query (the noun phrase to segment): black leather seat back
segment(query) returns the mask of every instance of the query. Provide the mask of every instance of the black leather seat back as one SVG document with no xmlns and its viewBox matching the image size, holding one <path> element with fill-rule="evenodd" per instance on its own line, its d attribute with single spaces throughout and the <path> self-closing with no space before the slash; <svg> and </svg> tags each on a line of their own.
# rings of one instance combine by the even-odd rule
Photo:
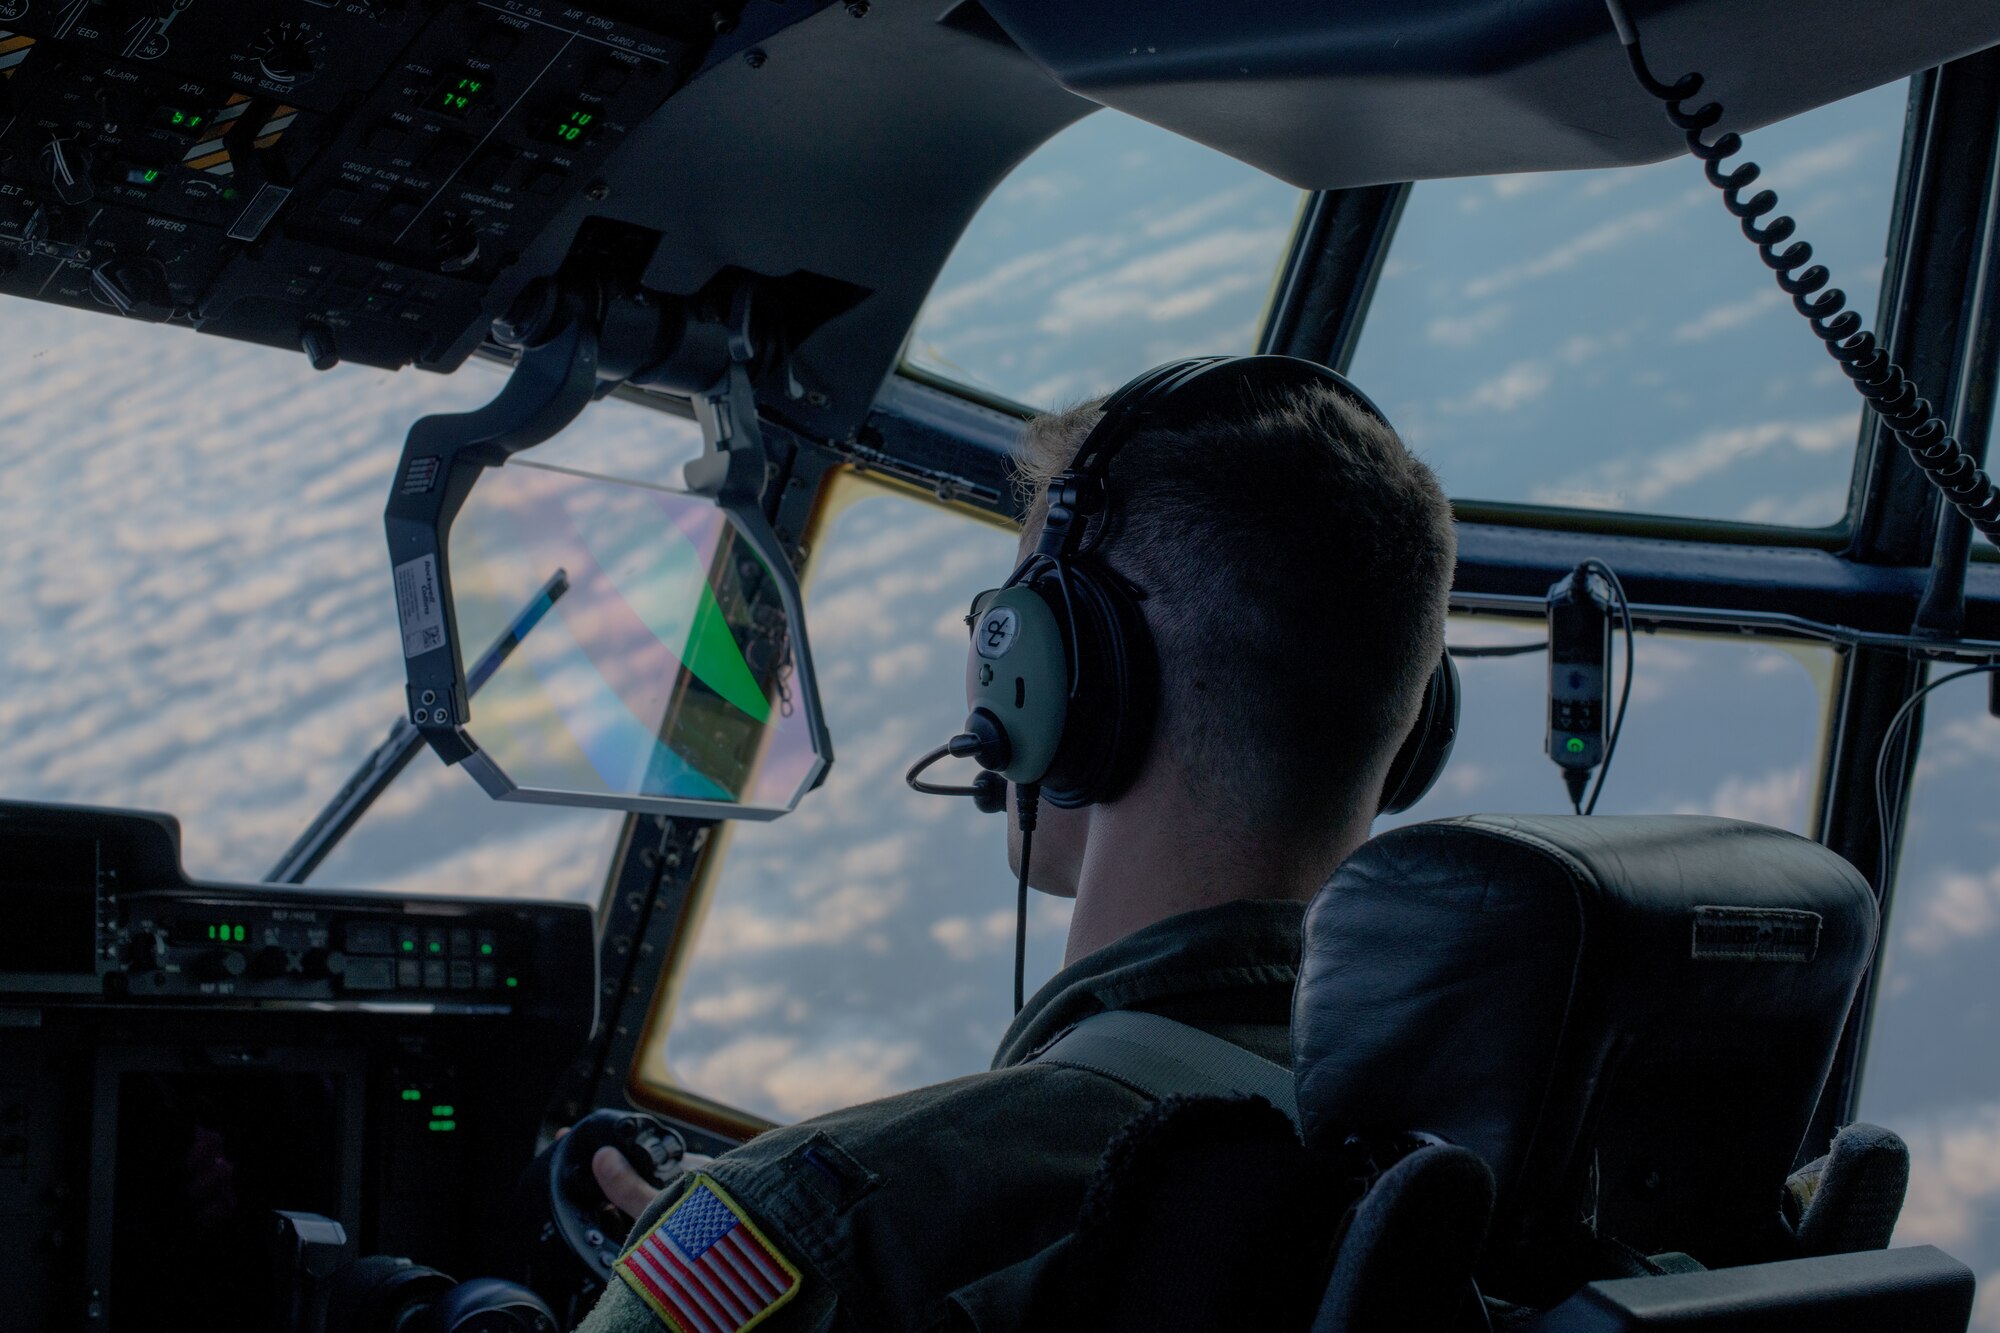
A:
<svg viewBox="0 0 2000 1333">
<path fill-rule="evenodd" d="M 1489 1290 L 1527 1300 L 1564 1295 L 1557 1257 L 1591 1229 L 1647 1254 L 1679 1249 L 1714 1267 L 1777 1257 L 1777 1201 L 1827 1072 L 1851 999 L 1874 946 L 1877 912 L 1869 886 L 1848 863 L 1811 841 L 1769 828 L 1715 818 L 1477 816 L 1402 827 L 1370 841 L 1338 870 L 1311 905 L 1294 1011 L 1294 1067 L 1307 1143 L 1330 1148 L 1350 1135 L 1422 1130 L 1477 1151 L 1496 1175 L 1497 1207 L 1486 1265 Z"/>
</svg>

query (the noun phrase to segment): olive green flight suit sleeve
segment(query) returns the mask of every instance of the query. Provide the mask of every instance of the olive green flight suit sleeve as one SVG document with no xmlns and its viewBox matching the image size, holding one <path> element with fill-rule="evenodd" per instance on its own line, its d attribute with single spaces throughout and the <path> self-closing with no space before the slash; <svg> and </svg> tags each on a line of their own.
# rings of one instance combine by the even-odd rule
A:
<svg viewBox="0 0 2000 1333">
<path fill-rule="evenodd" d="M 1303 903 L 1238 902 L 1169 918 L 1062 970 L 1010 1026 L 992 1069 L 767 1132 L 711 1162 L 703 1173 L 801 1275 L 795 1294 L 750 1327 L 762 1333 L 1012 1333 L 1066 1244 L 1106 1146 L 1149 1099 L 1104 1075 L 1029 1059 L 1070 1025 L 1105 1008 L 1143 1008 L 1166 1013 L 1278 1061 L 1289 1057 L 1288 1019 Z M 578 1333 L 659 1333 L 667 1322 L 621 1278 L 616 1276 Z M 693 1186 L 682 1176 L 646 1211 L 626 1243 L 628 1253 Z"/>
</svg>

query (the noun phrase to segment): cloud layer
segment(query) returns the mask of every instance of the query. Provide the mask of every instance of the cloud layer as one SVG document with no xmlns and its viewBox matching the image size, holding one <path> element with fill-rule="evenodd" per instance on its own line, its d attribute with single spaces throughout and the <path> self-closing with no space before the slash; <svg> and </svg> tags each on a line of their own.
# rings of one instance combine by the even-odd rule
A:
<svg viewBox="0 0 2000 1333">
<path fill-rule="evenodd" d="M 1693 162 L 1681 159 L 1642 168 L 1419 184 L 1406 205 L 1351 368 L 1457 497 L 1812 526 L 1834 524 L 1845 511 L 1859 401 L 1783 298 Z M 1801 226 L 1863 316 L 1872 316 L 1896 172 L 1904 88 L 1896 84 L 1750 135 L 1750 150 Z"/>
</svg>

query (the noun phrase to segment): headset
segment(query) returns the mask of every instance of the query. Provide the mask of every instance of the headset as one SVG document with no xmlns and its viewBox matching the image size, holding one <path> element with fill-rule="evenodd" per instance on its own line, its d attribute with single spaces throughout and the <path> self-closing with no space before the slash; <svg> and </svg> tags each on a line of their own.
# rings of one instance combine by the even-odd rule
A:
<svg viewBox="0 0 2000 1333">
<path fill-rule="evenodd" d="M 907 776 L 912 788 L 935 794 L 970 795 L 985 812 L 1004 809 L 1005 783 L 1015 784 L 1022 834 L 1022 905 L 1025 910 L 1026 861 L 1038 799 L 1064 809 L 1117 800 L 1135 780 L 1153 733 L 1158 695 L 1158 655 L 1139 606 L 1146 594 L 1111 568 L 1100 551 L 1110 529 L 1109 472 L 1112 459 L 1137 432 L 1256 412 L 1275 396 L 1325 384 L 1386 426 L 1383 412 L 1347 378 L 1320 364 L 1281 355 L 1184 358 L 1149 371 L 1114 392 L 1068 466 L 1049 482 L 1046 519 L 1036 545 L 1001 587 L 979 594 L 966 621 L 972 632 L 969 690 L 972 708 L 963 733 L 920 759 Z M 1417 719 L 1392 761 L 1377 805 L 1380 814 L 1404 812 L 1431 789 L 1448 759 L 1457 735 L 1460 696 L 1457 672 L 1447 653 L 1430 676 Z M 974 758 L 985 770 L 970 787 L 945 787 L 919 781 L 920 772 L 947 755 Z M 1021 931 L 1017 931 L 1016 1009 L 1021 1007 Z"/>
<path fill-rule="evenodd" d="M 968 620 L 973 632 L 972 711 L 965 730 L 979 745 L 948 747 L 948 752 L 965 753 L 1016 786 L 1040 785 L 1040 798 L 1062 809 L 1116 800 L 1133 782 L 1151 739 L 1157 704 L 1158 661 L 1139 606 L 1145 594 L 1111 569 L 1099 552 L 1109 521 L 1108 479 L 1111 461 L 1136 432 L 1256 411 L 1274 396 L 1324 383 L 1387 426 L 1383 412 L 1344 376 L 1316 363 L 1292 357 L 1262 355 L 1185 359 L 1151 370 L 1114 393 L 1068 467 L 1049 483 L 1047 517 L 1037 544 L 1000 588 L 979 595 Z M 1377 807 L 1385 815 L 1407 810 L 1434 785 L 1456 741 L 1459 683 L 1449 656 L 1443 656 L 1430 679 L 1418 717 L 1391 764 Z"/>
</svg>

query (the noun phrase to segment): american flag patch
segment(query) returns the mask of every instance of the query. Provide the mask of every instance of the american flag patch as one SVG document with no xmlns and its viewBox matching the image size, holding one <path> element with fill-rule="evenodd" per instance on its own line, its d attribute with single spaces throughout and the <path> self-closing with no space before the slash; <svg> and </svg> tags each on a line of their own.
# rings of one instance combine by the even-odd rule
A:
<svg viewBox="0 0 2000 1333">
<path fill-rule="evenodd" d="M 697 1176 L 688 1190 L 614 1266 L 625 1282 L 677 1333 L 740 1333 L 758 1324 L 798 1293 L 801 1272 L 778 1252 L 721 1188 L 706 1176 Z"/>
</svg>

